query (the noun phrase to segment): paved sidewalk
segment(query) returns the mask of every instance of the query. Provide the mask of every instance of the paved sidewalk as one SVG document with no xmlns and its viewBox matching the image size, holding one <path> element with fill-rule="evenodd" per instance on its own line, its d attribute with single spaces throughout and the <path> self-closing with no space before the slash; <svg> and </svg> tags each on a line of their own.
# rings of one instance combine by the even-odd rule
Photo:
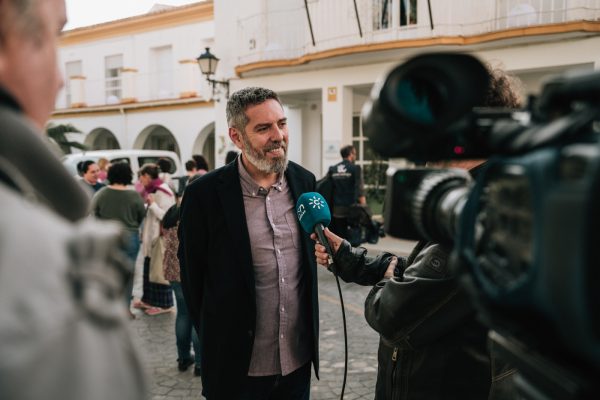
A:
<svg viewBox="0 0 600 400">
<path fill-rule="evenodd" d="M 151 384 L 151 400 L 167 399 L 172 400 L 203 399 L 200 394 L 202 385 L 200 378 L 193 375 L 193 367 L 185 372 L 179 372 L 177 368 L 174 327 L 175 312 L 151 317 L 135 310 L 137 317 L 131 325 L 142 351 Z M 340 280 L 345 306 L 348 329 L 349 355 L 348 375 L 344 399 L 348 400 L 361 399 L 373 399 L 377 367 L 377 353 L 378 335 L 366 323 L 363 313 L 363 305 L 370 288 L 346 283 Z M 319 268 L 320 332 L 320 381 L 313 376 L 311 391 L 311 400 L 331 400 L 340 398 L 344 366 L 344 344 L 341 312 L 337 287 L 334 276 L 323 268 Z M 365 246 L 372 252 L 388 251 L 401 255 L 408 253 L 413 243 L 385 237 L 378 244 Z M 137 262 L 136 281 L 134 287 L 134 295 L 141 293 L 141 259 Z"/>
</svg>

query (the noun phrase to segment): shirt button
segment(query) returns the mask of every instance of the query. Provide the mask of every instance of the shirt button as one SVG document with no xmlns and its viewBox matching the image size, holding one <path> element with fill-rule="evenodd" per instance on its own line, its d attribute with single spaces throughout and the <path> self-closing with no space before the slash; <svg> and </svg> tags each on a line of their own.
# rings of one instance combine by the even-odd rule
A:
<svg viewBox="0 0 600 400">
<path fill-rule="evenodd" d="M 282 307 L 281 310 L 283 313 L 285 311 L 284 307 Z"/>
<path fill-rule="evenodd" d="M 266 200 L 269 201 L 271 199 L 268 197 L 266 197 Z"/>
<path fill-rule="evenodd" d="M 283 338 L 285 336 L 282 334 L 281 333 L 280 338 Z"/>
<path fill-rule="evenodd" d="M 282 283 L 286 281 L 285 280 L 284 278 L 281 278 L 281 281 Z"/>
<path fill-rule="evenodd" d="M 280 254 L 281 254 L 281 250 L 279 249 L 277 249 L 277 253 Z"/>
</svg>

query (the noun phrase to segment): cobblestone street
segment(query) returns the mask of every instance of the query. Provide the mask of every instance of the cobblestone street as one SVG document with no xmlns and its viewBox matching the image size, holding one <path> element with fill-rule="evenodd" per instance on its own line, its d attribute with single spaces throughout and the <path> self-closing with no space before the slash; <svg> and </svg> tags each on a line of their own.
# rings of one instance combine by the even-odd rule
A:
<svg viewBox="0 0 600 400">
<path fill-rule="evenodd" d="M 137 317 L 132 324 L 145 358 L 151 384 L 151 400 L 167 399 L 171 400 L 200 399 L 201 379 L 193 375 L 193 366 L 187 372 L 179 372 L 177 368 L 174 327 L 175 312 L 154 316 L 148 316 L 135 309 Z M 370 288 L 346 283 L 340 281 L 345 304 L 348 329 L 349 363 L 348 374 L 344 399 L 348 400 L 361 399 L 373 399 L 377 367 L 377 354 L 378 334 L 367 325 L 363 315 L 363 305 Z M 319 268 L 320 334 L 320 381 L 313 376 L 311 388 L 311 400 L 339 399 L 343 379 L 344 361 L 344 344 L 342 318 L 338 293 L 334 276 L 323 268 Z M 371 246 L 370 250 L 374 252 L 382 250 L 382 246 L 386 246 L 400 254 L 405 254 L 410 245 L 388 240 L 377 246 Z M 138 278 L 134 292 L 139 293 L 140 283 Z"/>
</svg>

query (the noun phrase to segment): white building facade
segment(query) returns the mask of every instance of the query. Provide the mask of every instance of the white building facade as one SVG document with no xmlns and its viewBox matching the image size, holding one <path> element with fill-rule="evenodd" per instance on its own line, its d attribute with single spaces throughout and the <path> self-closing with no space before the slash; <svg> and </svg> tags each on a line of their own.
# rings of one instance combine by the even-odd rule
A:
<svg viewBox="0 0 600 400">
<path fill-rule="evenodd" d="M 207 47 L 212 46 L 214 41 L 213 2 L 204 2 L 181 7 L 156 7 L 148 14 L 66 32 L 62 39 L 59 54 L 65 73 L 65 87 L 59 96 L 51 122 L 55 124 L 69 123 L 82 131 L 84 135 L 72 134 L 71 139 L 83 142 L 91 149 L 161 149 L 175 151 L 184 162 L 194 154 L 204 154 L 214 167 L 215 142 L 214 111 L 211 89 L 202 76 L 195 58 Z"/>
<path fill-rule="evenodd" d="M 191 154 L 212 152 L 211 159 L 218 166 L 222 164 L 226 151 L 231 147 L 225 117 L 225 101 L 212 101 L 210 91 L 192 60 L 208 46 L 221 59 L 215 78 L 230 81 L 230 91 L 249 86 L 265 86 L 281 94 L 289 120 L 291 158 L 321 177 L 329 166 L 340 160 L 339 148 L 347 143 L 356 145 L 366 175 L 379 175 L 387 160 L 378 162 L 360 128 L 360 111 L 377 79 L 395 66 L 416 54 L 432 51 L 468 52 L 495 66 L 500 66 L 521 78 L 528 92 L 537 93 L 544 77 L 573 68 L 591 70 L 600 68 L 600 0 L 464 0 L 459 2 L 444 0 L 214 0 L 192 5 L 66 33 L 61 50 L 61 59 L 71 76 L 69 89 L 59 99 L 53 122 L 69 122 L 84 131 L 86 144 L 105 136 L 103 129 L 112 132 L 121 148 L 142 148 L 149 146 L 176 146 L 184 162 Z M 109 83 L 118 67 L 120 72 L 120 84 Z M 120 27 L 138 21 L 141 28 Z M 105 26 L 105 34 L 93 31 Z M 83 87 L 85 95 L 76 90 Z"/>
</svg>

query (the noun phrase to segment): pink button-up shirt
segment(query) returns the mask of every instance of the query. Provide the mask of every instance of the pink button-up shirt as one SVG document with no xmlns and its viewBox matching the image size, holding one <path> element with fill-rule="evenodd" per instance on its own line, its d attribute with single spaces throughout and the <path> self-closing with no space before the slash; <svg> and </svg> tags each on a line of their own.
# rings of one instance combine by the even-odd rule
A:
<svg viewBox="0 0 600 400">
<path fill-rule="evenodd" d="M 271 188 L 262 188 L 252 179 L 240 160 L 238 164 L 254 268 L 257 313 L 255 338 L 248 376 L 286 375 L 296 370 L 310 360 L 312 348 L 312 342 L 306 278 L 302 269 L 301 238 L 292 195 L 284 175 Z"/>
</svg>

